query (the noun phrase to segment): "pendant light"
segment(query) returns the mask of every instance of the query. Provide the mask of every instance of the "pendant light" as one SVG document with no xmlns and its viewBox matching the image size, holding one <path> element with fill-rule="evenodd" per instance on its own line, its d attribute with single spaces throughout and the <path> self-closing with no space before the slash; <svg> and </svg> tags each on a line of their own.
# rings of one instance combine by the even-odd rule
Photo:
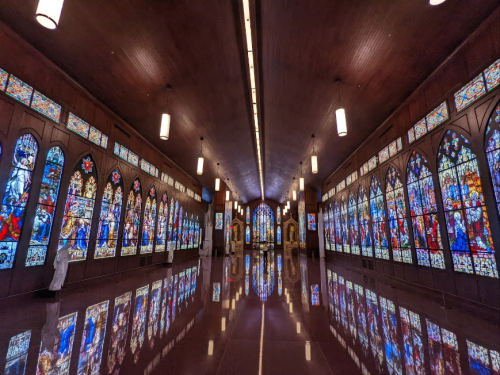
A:
<svg viewBox="0 0 500 375">
<path fill-rule="evenodd" d="M 170 114 L 169 114 L 165 112 L 162 115 L 160 130 L 160 139 L 164 140 L 168 140 L 169 138 L 170 126 L 171 118 Z M 170 91 L 172 86 L 168 85 L 166 86 L 167 92 L 167 111 L 168 109 L 168 102 L 169 104 L 168 97 L 168 91 Z"/>
<path fill-rule="evenodd" d="M 294 190 L 293 189 L 292 194 L 293 201 L 296 201 L 297 199 L 296 190 Z"/>
<path fill-rule="evenodd" d="M 340 94 L 340 89 L 338 86 L 337 90 L 338 94 L 338 106 L 341 107 L 336 110 L 336 117 L 338 136 L 342 137 L 347 135 L 347 126 L 345 110 L 341 105 Z M 342 82 L 342 79 L 336 79 L 335 82 L 339 87 Z"/>
<path fill-rule="evenodd" d="M 36 12 L 36 20 L 43 26 L 49 29 L 56 29 L 58 25 L 64 1 L 65 0 L 39 0 L 38 6 Z"/>
<path fill-rule="evenodd" d="M 318 173 L 318 163 L 317 156 L 315 152 L 315 136 L 313 133 L 311 137 L 313 141 L 313 152 L 311 156 L 311 165 L 313 175 Z"/>
<path fill-rule="evenodd" d="M 220 163 L 217 163 L 217 178 L 215 180 L 215 191 L 219 192 L 218 191 L 220 190 L 220 186 L 219 169 Z"/>
<path fill-rule="evenodd" d="M 198 175 L 202 175 L 203 173 L 203 166 L 204 162 L 203 153 L 203 142 L 204 138 L 202 137 L 200 137 L 200 143 L 201 155 L 198 159 L 197 172 Z"/>
<path fill-rule="evenodd" d="M 230 197 L 230 191 L 228 190 L 226 190 L 226 201 L 229 201 Z"/>
<path fill-rule="evenodd" d="M 305 178 L 301 177 L 299 179 L 299 189 L 300 191 L 304 191 L 304 179 Z M 301 176 L 303 175 L 302 166 L 302 161 L 300 162 L 301 168 Z"/>
<path fill-rule="evenodd" d="M 237 210 L 238 208 L 238 203 L 235 199 L 234 204 L 234 209 Z"/>
</svg>

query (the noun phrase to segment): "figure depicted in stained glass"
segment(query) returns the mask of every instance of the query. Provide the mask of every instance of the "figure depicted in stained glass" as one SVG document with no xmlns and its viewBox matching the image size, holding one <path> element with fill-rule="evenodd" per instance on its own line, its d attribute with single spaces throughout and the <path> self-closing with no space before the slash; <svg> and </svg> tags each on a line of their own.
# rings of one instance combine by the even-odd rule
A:
<svg viewBox="0 0 500 375">
<path fill-rule="evenodd" d="M 386 230 L 385 226 L 386 220 L 384 207 L 383 196 L 380 183 L 377 177 L 373 176 L 370 186 L 370 211 L 372 222 L 373 238 L 373 242 L 375 250 L 375 257 L 388 260 L 389 256 L 388 245 L 386 235 Z"/>
<path fill-rule="evenodd" d="M 76 165 L 74 172 L 70 180 L 67 197 L 65 205 L 64 214 L 59 241 L 58 249 L 62 248 L 67 241 L 73 240 L 71 249 L 69 250 L 70 256 L 70 261 L 78 261 L 85 260 L 87 256 L 88 245 L 91 229 L 95 198 L 97 187 L 97 171 L 91 157 L 83 158 L 81 162 Z"/>
<path fill-rule="evenodd" d="M 371 240 L 370 223 L 370 217 L 368 199 L 365 188 L 362 184 L 359 188 L 358 197 L 358 215 L 360 227 L 360 240 L 362 251 L 363 256 L 373 257 L 373 252 Z"/>
<path fill-rule="evenodd" d="M 250 222 L 250 209 L 247 205 L 246 212 L 246 224 L 248 224 L 249 226 Z"/>
<path fill-rule="evenodd" d="M 339 201 L 335 201 L 334 215 L 335 231 L 335 235 L 336 251 L 341 252 L 342 252 L 342 243 L 343 245 L 342 235 L 341 216 L 340 203 Z"/>
<path fill-rule="evenodd" d="M 274 214 L 272 209 L 265 203 L 261 203 L 260 205 L 255 208 L 253 215 L 253 249 L 260 249 L 260 243 L 266 242 L 271 249 L 275 248 L 274 247 Z"/>
<path fill-rule="evenodd" d="M 146 199 L 144 213 L 142 235 L 140 254 L 152 253 L 153 251 L 154 236 L 156 219 L 156 191 L 155 187 L 151 187 L 148 195 Z"/>
<path fill-rule="evenodd" d="M 116 252 L 123 198 L 123 187 L 121 175 L 119 171 L 115 170 L 109 176 L 105 187 L 102 200 L 101 211 L 99 219 L 99 224 L 96 242 L 95 259 L 114 257 Z"/>
<path fill-rule="evenodd" d="M 500 217 L 500 102 L 499 102 L 492 113 L 487 126 L 485 139 L 486 143 L 486 151 L 493 189 L 497 205 L 497 211 Z"/>
<path fill-rule="evenodd" d="M 472 150 L 468 139 L 462 135 L 451 131 L 447 131 L 440 146 L 438 154 L 438 169 L 448 234 L 448 238 L 453 259 L 454 267 L 456 271 L 498 278 L 498 272 L 495 257 L 495 253 L 485 205 L 476 157 Z"/>
<path fill-rule="evenodd" d="M 443 269 L 445 268 L 442 244 L 437 209 L 433 179 L 426 159 L 418 153 L 414 151 L 411 156 L 407 166 L 407 188 L 412 224 L 414 240 L 416 249 L 417 261 L 419 265 Z"/>
<path fill-rule="evenodd" d="M 348 198 L 348 219 L 349 233 L 351 242 L 351 246 L 352 254 L 360 255 L 360 241 L 358 220 L 358 216 L 357 205 L 354 191 L 349 191 Z"/>
<path fill-rule="evenodd" d="M 141 215 L 142 203 L 141 184 L 138 178 L 133 183 L 128 196 L 124 224 L 124 225 L 121 256 L 129 255 L 135 255 L 137 251 L 140 219 Z"/>
<path fill-rule="evenodd" d="M 341 221 L 342 235 L 342 239 L 343 249 L 345 253 L 350 253 L 350 236 L 349 223 L 347 205 L 347 200 L 345 195 L 342 196 L 341 211 Z"/>
<path fill-rule="evenodd" d="M 399 262 L 412 263 L 412 256 L 409 241 L 409 235 L 408 226 L 406 218 L 406 209 L 403 185 L 402 185 L 399 172 L 394 167 L 390 167 L 387 173 L 386 180 L 386 197 L 388 213 L 389 225 L 393 255 L 393 260 Z"/>
<path fill-rule="evenodd" d="M 167 235 L 167 221 L 169 212 L 168 207 L 168 202 L 167 193 L 165 192 L 162 197 L 159 207 L 156 240 L 155 252 L 161 252 L 165 251 Z"/>
</svg>

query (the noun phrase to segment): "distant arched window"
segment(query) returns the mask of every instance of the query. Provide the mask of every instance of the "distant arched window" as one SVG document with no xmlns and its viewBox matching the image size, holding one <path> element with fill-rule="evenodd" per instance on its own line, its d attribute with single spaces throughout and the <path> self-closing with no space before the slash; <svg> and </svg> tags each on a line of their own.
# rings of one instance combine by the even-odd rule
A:
<svg viewBox="0 0 500 375">
<path fill-rule="evenodd" d="M 174 202 L 174 198 L 172 198 L 170 204 L 169 214 L 168 225 L 168 233 L 167 246 L 167 250 L 170 251 L 175 249 L 175 243 L 174 236 L 175 228 L 174 211 L 174 207 L 178 207 L 177 206 Z"/>
<path fill-rule="evenodd" d="M 471 273 L 498 278 L 498 272 L 495 257 L 495 251 L 493 243 L 483 195 L 476 157 L 470 147 L 470 142 L 463 135 L 451 131 L 447 131 L 441 143 L 438 154 L 438 170 L 447 227 L 448 237 L 455 270 L 460 272 Z"/>
<path fill-rule="evenodd" d="M 341 216 L 340 201 L 336 200 L 338 201 L 335 201 L 334 213 L 335 237 L 336 251 L 341 252 L 342 252 L 342 242 L 343 244 L 342 237 L 341 220 Z"/>
<path fill-rule="evenodd" d="M 412 257 L 409 239 L 409 233 L 406 215 L 406 209 L 404 192 L 400 177 L 400 173 L 395 168 L 390 167 L 387 173 L 386 180 L 386 196 L 389 224 L 393 255 L 393 260 L 399 262 L 412 263 Z"/>
<path fill-rule="evenodd" d="M 166 192 L 164 192 L 161 199 L 158 212 L 158 219 L 156 235 L 156 239 L 155 252 L 164 252 L 165 250 L 167 231 L 167 221 L 169 213 L 168 206 L 168 197 Z"/>
<path fill-rule="evenodd" d="M 370 222 L 370 218 L 368 198 L 364 186 L 360 185 L 358 192 L 358 213 L 360 233 L 360 240 L 362 252 L 362 256 L 373 257 L 373 251 L 371 239 Z"/>
<path fill-rule="evenodd" d="M 51 234 L 53 224 L 53 220 L 57 204 L 61 178 L 65 160 L 64 155 L 60 147 L 57 146 L 50 149 L 48 153 L 42 179 L 40 192 L 37 205 L 25 266 L 31 266 L 44 265 Z"/>
<path fill-rule="evenodd" d="M 70 251 L 70 261 L 78 261 L 85 260 L 87 256 L 88 247 L 92 224 L 92 219 L 95 202 L 95 198 L 97 187 L 97 171 L 92 157 L 90 155 L 83 158 L 76 166 L 73 174 L 70 180 L 59 241 L 58 250 L 68 241 L 72 241 Z"/>
<path fill-rule="evenodd" d="M 123 232 L 122 249 L 121 254 L 122 256 L 131 255 L 135 255 L 137 252 L 138 240 L 138 236 L 140 225 L 140 221 L 142 206 L 141 184 L 139 179 L 136 179 L 131 186 L 127 200 L 126 213 Z"/>
<path fill-rule="evenodd" d="M 181 246 L 182 249 L 187 249 L 188 247 L 189 234 L 190 226 L 190 222 L 188 217 L 188 213 L 186 212 L 184 217 L 183 226 L 183 230 Z"/>
<path fill-rule="evenodd" d="M 377 177 L 373 176 L 370 186 L 370 211 L 372 222 L 373 243 L 375 250 L 375 257 L 388 260 L 389 256 L 388 246 L 385 229 L 386 221 L 382 190 L 380 183 Z"/>
<path fill-rule="evenodd" d="M 254 211 L 253 216 L 253 238 L 254 248 L 259 248 L 261 242 L 266 242 L 272 248 L 274 248 L 274 214 L 272 209 L 265 203 L 261 203 Z"/>
<path fill-rule="evenodd" d="M 345 198 L 345 194 L 341 199 L 341 220 L 343 245 L 343 249 L 345 253 L 350 253 L 350 246 L 349 225 L 348 214 L 346 196 Z"/>
<path fill-rule="evenodd" d="M 194 241 L 194 247 L 197 248 L 200 242 L 200 229 L 198 217 L 197 216 L 195 223 Z"/>
<path fill-rule="evenodd" d="M 414 150 L 407 165 L 407 190 L 410 208 L 414 240 L 416 249 L 417 261 L 419 265 L 443 269 L 445 268 L 440 228 L 438 217 L 438 212 L 435 195 L 435 190 L 432 175 L 429 169 L 427 160 Z"/>
<path fill-rule="evenodd" d="M 142 236 L 140 252 L 142 254 L 152 253 L 153 251 L 154 238 L 156 219 L 156 211 L 157 207 L 156 196 L 156 190 L 154 186 L 150 188 L 145 204 L 143 222 Z"/>
<path fill-rule="evenodd" d="M 486 131 L 486 151 L 495 197 L 497 205 L 497 211 L 500 217 L 500 102 L 499 102 L 490 117 Z"/>
<path fill-rule="evenodd" d="M 349 223 L 351 244 L 351 248 L 352 254 L 360 255 L 360 241 L 358 221 L 358 217 L 356 199 L 354 191 L 350 190 L 348 196 L 348 203 Z"/>
<path fill-rule="evenodd" d="M 96 240 L 96 246 L 94 258 L 97 259 L 110 257 L 114 257 L 116 252 L 122 205 L 123 197 L 123 188 L 122 177 L 119 170 L 114 170 L 109 176 L 104 191 L 102 200 L 101 211 L 99 218 L 99 225 Z"/>
</svg>

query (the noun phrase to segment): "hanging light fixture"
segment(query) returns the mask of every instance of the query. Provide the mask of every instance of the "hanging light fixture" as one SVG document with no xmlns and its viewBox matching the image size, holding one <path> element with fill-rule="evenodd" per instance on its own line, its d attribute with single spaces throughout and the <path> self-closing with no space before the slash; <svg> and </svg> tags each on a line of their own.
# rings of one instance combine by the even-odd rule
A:
<svg viewBox="0 0 500 375">
<path fill-rule="evenodd" d="M 438 5 L 446 1 L 444 0 L 431 0 L 429 1 L 430 5 Z"/>
<path fill-rule="evenodd" d="M 234 209 L 237 210 L 238 208 L 238 203 L 235 199 L 234 204 Z"/>
<path fill-rule="evenodd" d="M 217 178 L 215 180 L 215 191 L 219 192 L 218 191 L 220 190 L 220 186 L 219 169 L 220 163 L 217 163 Z"/>
<path fill-rule="evenodd" d="M 338 87 L 337 90 L 338 94 L 338 106 L 341 107 L 336 110 L 336 118 L 338 135 L 342 137 L 347 135 L 347 126 L 345 110 L 341 105 L 340 94 L 340 88 Z M 334 82 L 339 86 L 342 82 L 342 80 L 338 78 Z"/>
<path fill-rule="evenodd" d="M 230 197 L 230 191 L 228 190 L 226 190 L 226 201 L 229 201 Z"/>
<path fill-rule="evenodd" d="M 300 177 L 299 182 L 299 189 L 300 191 L 304 191 L 304 178 L 302 177 Z M 301 176 L 303 175 L 302 166 L 302 161 L 300 162 L 301 168 Z"/>
<path fill-rule="evenodd" d="M 311 165 L 313 175 L 318 173 L 318 163 L 317 156 L 315 152 L 315 136 L 313 133 L 311 137 L 313 141 L 313 153 L 311 156 Z"/>
<path fill-rule="evenodd" d="M 293 189 L 292 194 L 293 201 L 296 201 L 297 199 L 296 190 L 294 190 Z"/>
<path fill-rule="evenodd" d="M 165 112 L 162 115 L 160 130 L 160 139 L 164 140 L 168 140 L 169 138 L 170 126 L 171 118 L 170 114 L 169 114 Z M 172 86 L 168 85 L 166 86 L 167 92 L 167 111 L 168 109 L 168 91 L 170 91 Z"/>
<path fill-rule="evenodd" d="M 201 155 L 198 159 L 197 172 L 198 175 L 202 175 L 203 173 L 203 166 L 204 162 L 203 153 L 203 142 L 204 138 L 202 137 L 200 137 L 200 145 Z"/>
<path fill-rule="evenodd" d="M 58 25 L 64 1 L 65 0 L 39 0 L 38 6 L 36 12 L 36 20 L 43 26 L 49 29 L 56 29 Z"/>
</svg>

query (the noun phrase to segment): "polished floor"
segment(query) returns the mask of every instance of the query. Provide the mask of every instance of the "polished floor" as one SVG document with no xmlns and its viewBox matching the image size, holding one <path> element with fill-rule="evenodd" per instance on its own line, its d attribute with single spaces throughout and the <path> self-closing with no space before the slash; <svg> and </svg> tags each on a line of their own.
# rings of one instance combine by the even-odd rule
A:
<svg viewBox="0 0 500 375">
<path fill-rule="evenodd" d="M 171 268 L 151 267 L 128 274 L 64 289 L 59 300 L 48 297 L 22 296 L 0 300 L 0 374 L 93 374 L 352 374 L 500 374 L 500 320 L 498 311 L 385 280 L 323 260 L 307 258 L 302 254 L 285 254 L 280 251 L 271 252 L 267 259 L 259 252 L 250 251 L 230 257 L 205 257 L 175 265 Z"/>
</svg>

